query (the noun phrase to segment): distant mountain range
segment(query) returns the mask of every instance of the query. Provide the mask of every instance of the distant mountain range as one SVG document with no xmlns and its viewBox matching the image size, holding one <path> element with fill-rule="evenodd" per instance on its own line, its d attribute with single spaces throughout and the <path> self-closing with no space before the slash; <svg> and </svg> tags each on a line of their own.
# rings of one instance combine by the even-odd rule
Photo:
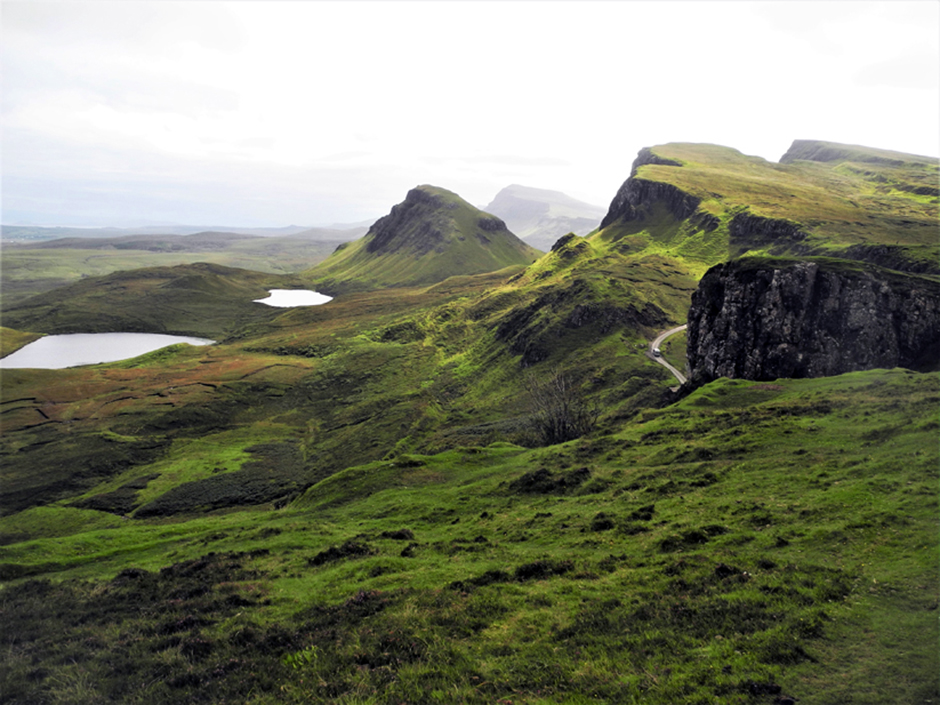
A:
<svg viewBox="0 0 940 705">
<path fill-rule="evenodd" d="M 138 227 L 101 227 L 0 225 L 0 239 L 8 243 L 37 243 L 72 238 L 108 240 L 108 246 L 124 248 L 142 245 L 149 249 L 146 238 L 162 238 L 157 249 L 166 249 L 166 237 L 212 235 L 216 239 L 222 234 L 262 237 L 288 237 L 320 242 L 347 242 L 363 237 L 374 223 L 370 220 L 353 223 L 335 223 L 320 227 L 291 225 L 280 227 L 236 227 L 213 225 L 145 225 Z M 502 189 L 487 206 L 481 209 L 502 219 L 510 231 L 529 245 L 541 251 L 548 251 L 558 238 L 571 232 L 583 237 L 597 228 L 608 209 L 580 201 L 560 192 L 513 184 Z M 175 243 L 170 249 L 180 249 Z M 190 244 L 196 245 L 198 238 Z M 92 246 L 86 242 L 83 247 Z"/>
<path fill-rule="evenodd" d="M 101 228 L 69 227 L 52 227 L 25 225 L 0 225 L 0 237 L 7 242 L 38 242 L 66 238 L 122 238 L 130 236 L 185 236 L 203 233 L 223 233 L 267 237 L 296 237 L 319 241 L 348 241 L 362 236 L 368 229 L 368 223 L 354 223 L 352 224 L 336 224 L 326 227 L 313 227 L 292 225 L 281 227 L 253 228 L 218 226 L 195 226 L 187 225 L 145 226 L 134 228 L 105 227 Z"/>
<path fill-rule="evenodd" d="M 511 231 L 530 245 L 547 252 L 558 238 L 571 232 L 583 236 L 597 228 L 608 209 L 577 200 L 561 192 L 534 188 L 520 185 L 510 185 L 500 191 L 483 210 L 503 219 Z"/>
</svg>

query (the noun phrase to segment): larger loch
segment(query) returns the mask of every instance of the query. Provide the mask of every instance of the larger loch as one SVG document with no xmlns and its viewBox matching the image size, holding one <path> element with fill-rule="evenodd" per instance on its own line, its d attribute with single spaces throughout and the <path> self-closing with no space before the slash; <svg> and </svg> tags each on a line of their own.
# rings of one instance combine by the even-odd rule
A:
<svg viewBox="0 0 940 705">
<path fill-rule="evenodd" d="M 174 335 L 139 333 L 84 333 L 45 336 L 29 344 L 0 360 L 0 368 L 5 369 L 35 368 L 40 369 L 62 369 L 76 366 L 118 361 L 131 358 L 178 343 L 187 343 L 193 345 L 207 345 L 216 342 L 208 339 Z"/>
</svg>

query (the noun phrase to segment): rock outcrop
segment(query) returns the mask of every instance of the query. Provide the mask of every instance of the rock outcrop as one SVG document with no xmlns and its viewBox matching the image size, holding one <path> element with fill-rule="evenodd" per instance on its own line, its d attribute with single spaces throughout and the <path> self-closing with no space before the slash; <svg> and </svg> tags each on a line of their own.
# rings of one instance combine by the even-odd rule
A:
<svg viewBox="0 0 940 705">
<path fill-rule="evenodd" d="M 510 232 L 500 218 L 475 208 L 451 191 L 425 184 L 409 191 L 404 201 L 392 207 L 390 213 L 376 221 L 362 239 L 339 246 L 330 258 L 305 273 L 319 289 L 332 295 L 376 288 L 431 285 L 454 275 L 469 275 L 494 271 L 515 265 L 528 265 L 541 254 Z"/>
<path fill-rule="evenodd" d="M 764 380 L 829 376 L 864 369 L 903 367 L 919 370 L 936 369 L 940 363 L 940 281 L 907 275 L 868 264 L 822 259 L 803 261 L 746 258 L 710 268 L 693 297 L 688 319 L 688 359 L 693 387 L 720 377 Z"/>
<path fill-rule="evenodd" d="M 621 185 L 601 223 L 601 228 L 605 228 L 618 221 L 632 221 L 644 218 L 651 210 L 654 203 L 662 202 L 677 220 L 683 220 L 695 214 L 701 202 L 701 199 L 667 182 L 642 179 L 637 176 L 638 170 L 643 165 L 655 165 L 681 167 L 681 162 L 659 156 L 648 148 L 642 148 L 632 165 L 630 177 Z M 708 231 L 714 230 L 718 224 L 717 220 L 701 212 L 698 217 L 708 221 L 700 224 Z"/>
</svg>

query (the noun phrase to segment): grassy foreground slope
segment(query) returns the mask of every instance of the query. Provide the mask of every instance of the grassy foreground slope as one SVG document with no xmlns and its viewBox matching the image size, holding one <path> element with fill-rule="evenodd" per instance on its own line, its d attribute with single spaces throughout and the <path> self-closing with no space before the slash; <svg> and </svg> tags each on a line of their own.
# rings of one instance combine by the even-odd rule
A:
<svg viewBox="0 0 940 705">
<path fill-rule="evenodd" d="M 202 515 L 180 521 L 103 519 L 95 529 L 72 535 L 21 541 L 1 549 L 4 572 L 40 565 L 56 580 L 13 581 L 0 594 L 5 628 L 5 702 L 478 702 L 769 703 L 789 695 L 804 703 L 928 702 L 938 692 L 936 437 L 937 378 L 909 372 L 879 370 L 826 379 L 760 383 L 717 380 L 671 407 L 647 411 L 615 432 L 532 451 L 509 444 L 459 448 L 434 456 L 407 454 L 346 470 L 309 488 L 302 497 L 280 510 Z M 87 510 L 52 507 L 32 510 L 15 524 L 22 531 Z"/>
</svg>

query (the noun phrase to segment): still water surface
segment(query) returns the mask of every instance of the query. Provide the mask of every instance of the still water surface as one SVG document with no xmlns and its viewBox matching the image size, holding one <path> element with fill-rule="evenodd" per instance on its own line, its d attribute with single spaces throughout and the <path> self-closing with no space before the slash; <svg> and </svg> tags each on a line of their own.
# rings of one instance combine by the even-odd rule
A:
<svg viewBox="0 0 940 705">
<path fill-rule="evenodd" d="M 295 290 L 273 289 L 269 291 L 270 296 L 266 298 L 255 300 L 257 302 L 276 307 L 290 307 L 322 305 L 332 300 L 332 297 L 309 290 Z"/>
<path fill-rule="evenodd" d="M 99 333 L 95 334 L 75 334 L 46 336 L 23 347 L 0 361 L 0 368 L 7 369 L 29 368 L 56 369 L 128 359 L 177 343 L 187 343 L 193 345 L 208 345 L 216 341 L 201 338 L 147 333 Z"/>
</svg>

